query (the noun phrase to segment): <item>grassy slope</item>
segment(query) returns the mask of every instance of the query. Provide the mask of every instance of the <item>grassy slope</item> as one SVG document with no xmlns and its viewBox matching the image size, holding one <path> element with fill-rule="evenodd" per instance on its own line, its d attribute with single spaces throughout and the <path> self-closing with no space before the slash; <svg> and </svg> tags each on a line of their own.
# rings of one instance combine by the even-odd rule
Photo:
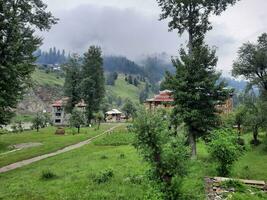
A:
<svg viewBox="0 0 267 200">
<path fill-rule="evenodd" d="M 105 124 L 107 125 L 101 125 L 100 130 L 95 131 L 94 128 L 81 128 L 81 134 L 77 134 L 73 135 L 72 133 L 76 133 L 76 129 L 67 129 L 67 136 L 61 136 L 55 135 L 56 128 L 52 127 L 47 128 L 41 130 L 39 134 L 35 131 L 31 131 L 20 134 L 14 134 L 0 135 L 0 163 L 0 167 L 25 159 L 51 152 L 55 151 L 69 145 L 74 144 L 92 137 L 103 132 L 111 127 L 116 125 Z M 39 142 L 43 144 L 42 146 L 20 150 L 20 151 L 2 155 L 1 154 L 10 150 L 8 146 L 16 144 L 27 143 L 30 142 Z"/>
<path fill-rule="evenodd" d="M 32 76 L 34 82 L 38 84 L 38 85 L 42 85 L 42 86 L 46 85 L 51 86 L 63 86 L 64 84 L 64 79 L 59 77 L 54 73 L 46 73 L 45 71 L 38 69 L 36 69 Z"/>
<path fill-rule="evenodd" d="M 120 97 L 123 99 L 127 99 L 128 98 L 132 100 L 133 102 L 138 103 L 139 103 L 139 96 L 140 92 L 144 89 L 145 85 L 144 83 L 139 83 L 141 84 L 137 87 L 126 82 L 125 80 L 125 76 L 121 74 L 120 74 L 117 80 L 116 81 L 115 86 L 108 86 L 106 87 L 107 93 L 115 96 Z"/>
</svg>

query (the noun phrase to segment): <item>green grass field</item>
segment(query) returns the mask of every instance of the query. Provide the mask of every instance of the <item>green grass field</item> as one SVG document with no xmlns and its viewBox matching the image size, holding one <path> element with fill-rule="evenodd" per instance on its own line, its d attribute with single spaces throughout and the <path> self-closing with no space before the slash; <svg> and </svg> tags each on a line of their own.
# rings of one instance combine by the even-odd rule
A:
<svg viewBox="0 0 267 200">
<path fill-rule="evenodd" d="M 76 133 L 76 129 L 66 129 L 66 135 L 64 136 L 55 135 L 56 128 L 52 127 L 44 128 L 46 129 L 41 129 L 39 133 L 36 132 L 36 130 L 30 131 L 24 133 L 0 135 L 0 167 L 22 160 L 30 158 L 47 153 L 49 153 L 65 147 L 85 140 L 97 135 L 110 128 L 116 125 L 108 124 L 103 124 L 100 128 L 100 130 L 94 130 L 94 128 L 81 128 L 81 134 L 72 134 Z M 43 145 L 36 147 L 25 149 L 19 151 L 6 154 L 2 154 L 11 150 L 8 146 L 12 145 L 24 143 L 29 143 L 34 142 L 42 143 Z"/>
<path fill-rule="evenodd" d="M 148 190 L 148 183 L 145 174 L 147 169 L 147 165 L 141 158 L 137 151 L 131 145 L 134 140 L 134 135 L 127 132 L 126 126 L 122 126 L 109 135 L 103 136 L 92 143 L 79 149 L 53 157 L 4 174 L 0 174 L 0 199 L 4 199 L 11 200 L 15 199 L 22 200 L 50 200 L 93 199 L 116 199 L 144 199 L 144 196 Z M 190 161 L 189 173 L 184 182 L 182 189 L 187 199 L 198 200 L 205 200 L 204 179 L 205 176 L 216 176 L 215 164 L 209 156 L 204 142 L 198 141 L 198 159 Z M 267 144 L 263 143 L 256 148 L 252 147 L 234 164 L 231 176 L 235 178 L 245 178 L 263 180 L 267 180 L 267 152 L 266 150 Z M 258 196 L 247 194 L 237 193 L 230 199 L 237 200 L 245 200 L 249 199 L 262 200 L 266 199 L 266 195 Z M 48 180 L 43 178 L 43 172 L 50 172 L 56 176 Z M 107 178 L 104 172 L 110 171 L 112 175 Z M 251 138 L 251 134 L 245 136 L 247 143 Z M 264 140 L 263 135 L 260 140 Z"/>
<path fill-rule="evenodd" d="M 134 102 L 135 103 L 139 103 L 139 97 L 140 93 L 144 88 L 145 87 L 144 83 L 139 83 L 141 84 L 137 87 L 126 82 L 125 80 L 125 76 L 121 74 L 117 77 L 119 78 L 116 80 L 115 86 L 106 86 L 107 94 L 109 95 L 113 95 L 119 97 L 123 98 L 121 99 L 126 99 L 128 98 Z"/>
<path fill-rule="evenodd" d="M 51 73 L 47 73 L 43 70 L 38 69 L 37 67 L 32 75 L 32 77 L 33 81 L 39 85 L 57 86 L 63 86 L 64 84 L 64 78 L 62 78 L 58 76 L 54 73 L 50 72 Z"/>
</svg>

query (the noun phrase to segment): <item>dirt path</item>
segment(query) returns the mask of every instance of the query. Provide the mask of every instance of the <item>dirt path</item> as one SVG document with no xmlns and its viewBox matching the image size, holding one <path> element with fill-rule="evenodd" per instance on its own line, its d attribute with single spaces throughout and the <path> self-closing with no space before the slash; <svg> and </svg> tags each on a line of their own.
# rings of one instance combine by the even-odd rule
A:
<svg viewBox="0 0 267 200">
<path fill-rule="evenodd" d="M 115 129 L 116 127 L 117 129 L 120 125 L 113 127 L 106 131 L 101 134 L 98 135 L 82 142 L 80 142 L 76 144 L 68 146 L 60 150 L 58 150 L 54 152 L 46 154 L 29 159 L 17 162 L 4 167 L 0 168 L 0 173 L 4 173 L 30 164 L 44 159 L 58 155 L 63 153 L 68 152 L 72 150 L 80 148 L 90 143 L 96 139 Z"/>
</svg>

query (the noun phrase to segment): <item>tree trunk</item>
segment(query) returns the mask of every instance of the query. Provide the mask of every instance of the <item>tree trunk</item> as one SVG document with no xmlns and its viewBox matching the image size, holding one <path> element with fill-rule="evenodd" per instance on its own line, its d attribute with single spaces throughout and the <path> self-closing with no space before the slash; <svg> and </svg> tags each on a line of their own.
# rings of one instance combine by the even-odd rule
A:
<svg viewBox="0 0 267 200">
<path fill-rule="evenodd" d="M 98 131 L 100 128 L 100 119 L 98 122 Z"/>
<path fill-rule="evenodd" d="M 241 135 L 241 124 L 238 124 L 238 134 L 240 138 Z"/>
<path fill-rule="evenodd" d="M 189 131 L 189 137 L 188 135 L 189 139 L 189 143 L 191 148 L 191 155 L 192 159 L 195 159 L 197 154 L 196 145 L 196 139 L 195 135 L 193 131 Z"/>
<path fill-rule="evenodd" d="M 78 128 L 78 135 L 80 132 L 80 126 L 76 127 Z"/>
<path fill-rule="evenodd" d="M 258 145 L 258 141 L 259 143 L 258 138 L 258 127 L 255 127 L 253 131 L 253 141 L 254 145 Z"/>
</svg>

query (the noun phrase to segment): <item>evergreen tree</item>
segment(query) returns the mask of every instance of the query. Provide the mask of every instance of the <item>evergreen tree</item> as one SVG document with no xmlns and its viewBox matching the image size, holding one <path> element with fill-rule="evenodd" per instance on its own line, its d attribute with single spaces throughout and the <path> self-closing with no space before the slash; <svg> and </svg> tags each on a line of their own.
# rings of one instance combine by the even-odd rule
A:
<svg viewBox="0 0 267 200">
<path fill-rule="evenodd" d="M 64 93 L 67 98 L 68 96 L 68 99 L 66 107 L 66 111 L 70 113 L 71 113 L 76 104 L 81 100 L 81 91 L 80 87 L 81 77 L 81 66 L 79 57 L 76 55 L 74 55 L 65 66 L 64 69 L 66 74 L 64 88 Z"/>
<path fill-rule="evenodd" d="M 219 76 L 215 71 L 217 60 L 215 57 L 215 50 L 211 51 L 204 43 L 204 39 L 207 32 L 212 29 L 209 17 L 212 14 L 219 15 L 230 5 L 234 5 L 237 0 L 229 0 L 211 1 L 201 0 L 197 1 L 193 0 L 178 0 L 174 1 L 170 0 L 157 0 L 162 10 L 161 19 L 170 19 L 169 26 L 170 30 L 177 29 L 181 36 L 184 32 L 188 32 L 188 52 L 181 50 L 180 55 L 181 59 L 173 60 L 173 63 L 176 68 L 176 73 L 173 77 L 170 73 L 167 76 L 166 81 L 170 81 L 169 85 L 174 92 L 175 104 L 174 114 L 176 123 L 179 123 L 178 117 L 188 126 L 188 137 L 192 150 L 192 157 L 196 156 L 196 138 L 207 132 L 208 129 L 215 124 L 217 117 L 215 113 L 215 102 L 223 100 L 226 95 L 222 89 L 224 84 L 217 84 Z"/>
<path fill-rule="evenodd" d="M 84 54 L 84 59 L 82 67 L 82 81 L 81 86 L 82 96 L 84 100 L 87 105 L 86 110 L 86 114 L 88 123 L 90 123 L 93 118 L 93 114 L 99 111 L 101 103 L 104 97 L 105 89 L 105 81 L 103 68 L 103 64 L 102 53 L 100 48 L 95 46 L 91 46 L 88 51 L 88 52 Z"/>
<path fill-rule="evenodd" d="M 176 74 L 174 75 L 169 74 L 166 78 L 169 86 L 169 89 L 173 91 L 175 102 L 174 115 L 179 119 L 178 124 L 181 121 L 185 123 L 188 129 L 189 134 L 188 138 L 192 148 L 192 155 L 196 156 L 196 139 L 205 134 L 218 123 L 218 112 L 216 109 L 216 105 L 223 104 L 227 97 L 228 91 L 224 89 L 225 86 L 223 82 L 219 83 L 218 82 L 220 74 L 216 73 L 215 68 L 217 61 L 214 50 L 212 51 L 206 46 L 202 46 L 194 49 L 192 55 L 187 54 L 184 50 L 181 50 L 180 59 L 173 60 L 173 63 L 176 68 Z"/>
<path fill-rule="evenodd" d="M 36 29 L 43 30 L 49 30 L 52 25 L 56 23 L 56 20 L 51 13 L 46 11 L 47 6 L 40 0 L 29 0 L 25 1 L 9 0 L 1 0 L 0 3 L 0 58 L 0 103 L 0 125 L 7 124 L 12 116 L 14 109 L 17 104 L 19 99 L 21 99 L 25 90 L 28 86 L 31 78 L 31 74 L 34 70 L 34 61 L 36 60 L 33 54 L 38 48 L 42 41 L 39 37 L 34 34 Z"/>
<path fill-rule="evenodd" d="M 139 81 L 135 78 L 134 77 L 133 84 L 134 86 L 138 87 L 139 83 Z"/>
</svg>

